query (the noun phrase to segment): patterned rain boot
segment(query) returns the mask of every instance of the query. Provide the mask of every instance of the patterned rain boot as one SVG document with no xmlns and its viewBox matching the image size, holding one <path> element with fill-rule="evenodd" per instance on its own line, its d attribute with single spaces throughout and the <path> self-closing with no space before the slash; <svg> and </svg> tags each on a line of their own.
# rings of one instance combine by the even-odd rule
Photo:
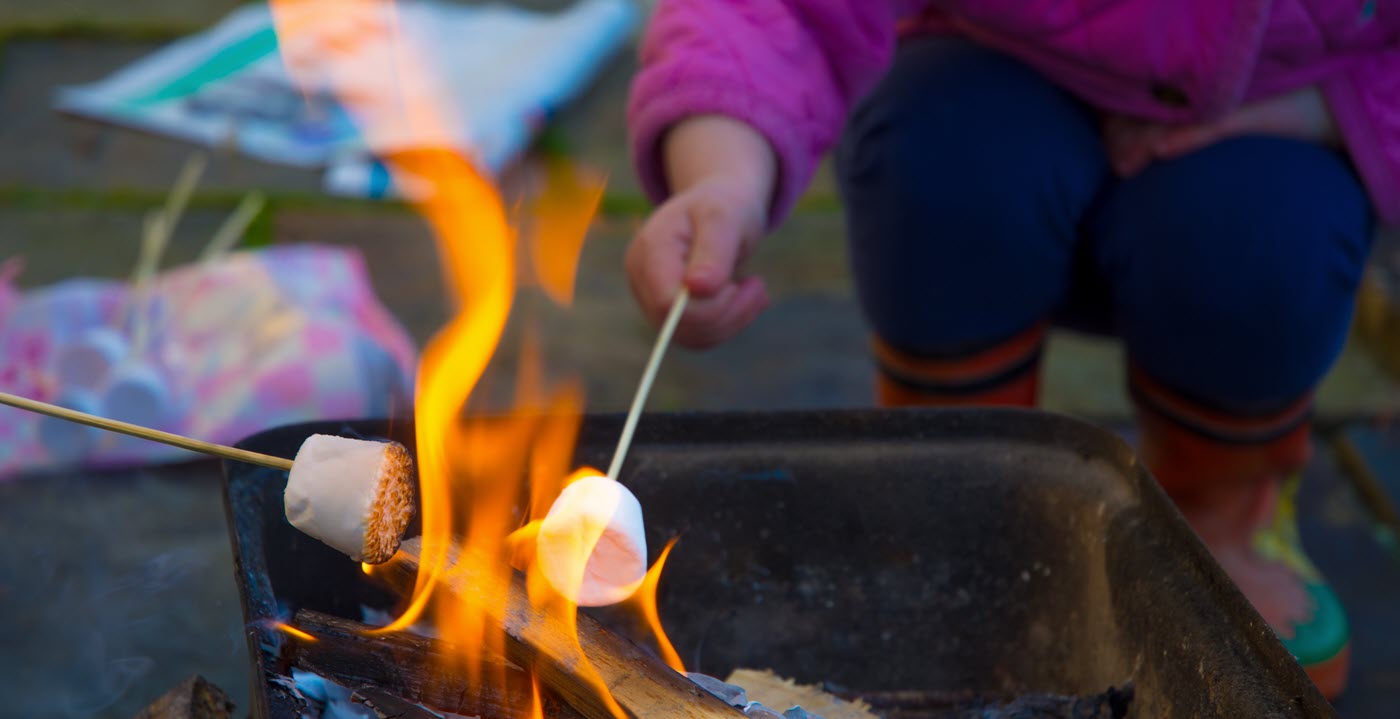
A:
<svg viewBox="0 0 1400 719">
<path fill-rule="evenodd" d="M 1350 654 L 1350 635 L 1347 617 L 1339 599 L 1303 550 L 1296 519 L 1296 499 L 1301 480 L 1301 474 L 1295 474 L 1281 484 L 1273 519 L 1255 532 L 1252 545 L 1261 556 L 1284 564 L 1303 580 L 1312 608 L 1312 614 L 1309 619 L 1279 633 L 1284 646 L 1296 657 L 1323 695 L 1332 700 L 1342 693 L 1347 683 Z"/>
<path fill-rule="evenodd" d="M 1326 698 L 1334 699 L 1345 690 L 1349 660 L 1350 635 L 1346 615 L 1336 596 L 1303 551 L 1297 530 L 1295 503 L 1301 469 L 1310 460 L 1310 397 L 1270 414 L 1244 417 L 1206 408 L 1165 389 L 1134 368 L 1129 377 L 1142 433 L 1141 452 L 1145 462 L 1221 565 L 1272 625 L 1285 647 L 1294 655 Z M 1283 620 L 1285 604 L 1306 604 L 1306 610 Z"/>
<path fill-rule="evenodd" d="M 1039 361 L 1045 336 L 1045 326 L 1039 325 L 1008 340 L 969 354 L 935 356 L 915 355 L 896 348 L 877 338 L 873 344 L 873 353 L 878 366 L 877 389 L 879 404 L 885 407 L 918 406 L 1006 406 L 1033 407 L 1036 402 L 1039 374 Z"/>
</svg>

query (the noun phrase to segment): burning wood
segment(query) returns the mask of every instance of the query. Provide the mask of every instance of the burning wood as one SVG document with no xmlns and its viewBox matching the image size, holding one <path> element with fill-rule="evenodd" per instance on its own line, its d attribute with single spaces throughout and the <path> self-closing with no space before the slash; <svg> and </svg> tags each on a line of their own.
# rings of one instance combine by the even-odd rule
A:
<svg viewBox="0 0 1400 719">
<path fill-rule="evenodd" d="M 295 625 L 316 637 L 317 641 L 297 644 L 290 659 L 294 666 L 313 672 L 352 689 L 369 685 L 440 711 L 498 719 L 525 719 L 530 716 L 533 702 L 531 677 L 525 670 L 501 657 L 487 657 L 500 681 L 472 686 L 465 676 L 445 669 L 460 649 L 444 642 L 406 632 L 371 636 L 372 626 L 302 609 L 296 616 Z M 540 709 L 549 719 L 583 719 L 580 714 L 551 691 L 545 688 L 540 693 Z"/>
<path fill-rule="evenodd" d="M 619 719 L 613 705 L 597 692 L 589 674 L 594 672 L 618 706 L 630 716 L 648 719 L 736 719 L 743 715 L 627 640 L 611 632 L 586 615 L 578 614 L 576 627 L 570 627 L 561 615 L 544 611 L 531 603 L 523 576 L 513 575 L 503 586 L 487 578 L 452 574 L 445 578 L 445 588 L 460 599 L 485 608 L 490 619 L 506 631 L 505 657 L 517 665 L 528 669 L 587 719 Z M 403 542 L 395 566 L 415 570 L 423 551 L 419 537 Z"/>
<path fill-rule="evenodd" d="M 286 518 L 295 527 L 355 559 L 370 564 L 378 564 L 389 560 L 398 548 L 400 539 L 415 511 L 413 501 L 415 479 L 411 460 L 406 449 L 398 443 L 370 441 L 318 434 L 307 438 L 300 448 L 290 471 L 284 498 Z"/>
<path fill-rule="evenodd" d="M 500 656 L 487 658 L 505 679 L 494 685 L 472 686 L 462 675 L 440 669 L 454 650 L 443 641 L 406 633 L 367 638 L 370 626 L 306 610 L 297 613 L 295 623 L 317 637 L 317 642 L 298 645 L 290 659 L 293 666 L 314 672 L 375 700 L 381 709 L 393 706 L 392 697 L 415 702 L 436 711 L 498 719 L 526 719 L 533 716 L 532 678 L 524 669 Z M 797 684 L 768 670 L 737 669 L 723 681 L 702 675 L 690 675 L 696 685 L 752 719 L 1029 719 L 1123 719 L 1132 703 L 1132 686 L 1113 687 L 1100 694 L 1084 695 L 1029 694 L 997 700 L 976 697 L 972 692 L 906 691 L 864 692 Z M 539 716 L 554 719 L 583 719 L 583 715 L 547 687 L 539 691 Z"/>
<path fill-rule="evenodd" d="M 739 714 L 666 665 L 578 613 L 577 605 L 616 603 L 649 586 L 640 504 L 614 479 L 642 401 L 685 299 L 679 297 L 647 368 L 612 470 L 606 478 L 594 469 L 569 467 L 582 401 L 568 391 L 544 392 L 541 368 L 523 360 L 517 388 L 519 411 L 498 424 L 463 414 L 502 338 L 517 288 L 516 230 L 496 185 L 447 139 L 457 118 L 440 103 L 432 67 L 397 33 L 392 0 L 359 0 L 348 4 L 365 13 L 347 22 L 346 4 L 273 0 L 270 7 L 287 70 L 304 87 L 333 93 L 342 100 L 368 145 L 383 157 L 393 177 L 422 185 L 413 202 L 435 231 L 455 314 L 423 351 L 416 387 L 414 415 L 422 539 L 403 543 L 394 566 L 417 570 L 405 612 L 375 633 L 385 636 L 412 626 L 431 607 L 437 629 L 461 643 L 462 654 L 452 662 L 473 686 L 483 682 L 490 651 L 498 649 L 589 719 L 735 719 Z M 290 523 L 353 557 L 370 563 L 388 560 L 408 519 L 407 462 L 389 462 L 381 449 L 344 440 L 312 437 L 297 456 L 283 501 Z M 536 278 L 554 300 L 567 305 L 582 239 L 603 192 L 586 182 L 534 219 L 529 239 Z M 401 93 L 403 77 L 413 77 L 421 91 Z M 383 83 L 367 83 L 367 73 L 383 71 Z M 659 623 L 653 606 L 646 617 L 660 635 Z M 394 91 L 388 96 L 370 97 L 380 88 Z M 529 508 L 520 508 L 528 486 Z M 548 406 L 549 417 L 532 408 Z"/>
<path fill-rule="evenodd" d="M 442 715 L 412 703 L 397 696 L 372 686 L 362 686 L 355 689 L 351 695 L 351 700 L 373 711 L 377 719 L 442 719 Z"/>
</svg>

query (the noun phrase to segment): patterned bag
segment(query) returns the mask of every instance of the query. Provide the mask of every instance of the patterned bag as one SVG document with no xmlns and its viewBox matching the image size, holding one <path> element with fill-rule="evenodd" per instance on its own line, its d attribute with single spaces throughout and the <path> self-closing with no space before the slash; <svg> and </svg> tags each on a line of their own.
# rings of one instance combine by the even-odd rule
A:
<svg viewBox="0 0 1400 719">
<path fill-rule="evenodd" d="M 78 278 L 21 294 L 12 284 L 19 264 L 11 260 L 0 271 L 0 390 L 219 443 L 231 443 L 271 426 L 317 419 L 384 416 L 409 406 L 416 356 L 408 334 L 373 295 L 362 257 L 354 250 L 312 245 L 290 245 L 227 255 L 216 261 L 182 266 L 156 277 L 143 298 L 124 282 Z M 28 469 L 50 466 L 118 467 L 191 458 L 186 451 L 0 406 L 0 479 Z"/>
</svg>

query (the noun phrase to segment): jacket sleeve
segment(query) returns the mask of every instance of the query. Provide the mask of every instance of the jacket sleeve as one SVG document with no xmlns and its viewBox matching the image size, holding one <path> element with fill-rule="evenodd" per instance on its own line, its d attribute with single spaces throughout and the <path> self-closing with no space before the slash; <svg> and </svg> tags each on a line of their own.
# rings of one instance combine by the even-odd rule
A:
<svg viewBox="0 0 1400 719">
<path fill-rule="evenodd" d="M 821 156 L 835 142 L 850 105 L 873 86 L 892 59 L 897 11 L 885 0 L 661 0 L 641 45 L 641 70 L 634 80 L 627 110 L 633 160 L 646 192 L 657 202 L 669 195 L 660 149 L 666 131 L 683 118 L 701 114 L 721 114 L 743 121 L 765 136 L 779 161 L 778 180 L 770 211 L 770 225 L 778 224 L 807 185 Z"/>
<path fill-rule="evenodd" d="M 1381 221 L 1387 225 L 1400 225 L 1400 47 L 1391 47 L 1360 59 L 1345 71 L 1323 82 L 1322 89 L 1351 158 L 1368 190 Z"/>
</svg>

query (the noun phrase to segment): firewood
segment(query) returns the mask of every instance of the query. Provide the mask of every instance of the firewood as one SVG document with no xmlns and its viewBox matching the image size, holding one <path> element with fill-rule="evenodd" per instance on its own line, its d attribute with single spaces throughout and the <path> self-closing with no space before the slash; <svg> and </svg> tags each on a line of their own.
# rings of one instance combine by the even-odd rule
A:
<svg viewBox="0 0 1400 719">
<path fill-rule="evenodd" d="M 500 657 L 485 657 L 485 676 L 500 678 L 500 682 L 484 682 L 478 687 L 471 687 L 463 673 L 452 669 L 460 654 L 447 642 L 406 632 L 367 636 L 368 625 L 309 610 L 301 610 L 295 616 L 295 626 L 316 638 L 315 642 L 298 642 L 291 660 L 294 666 L 313 672 L 346 687 L 372 686 L 439 711 L 498 719 L 522 719 L 529 716 L 532 700 L 531 678 L 519 667 Z M 541 689 L 541 703 L 545 716 L 555 719 L 582 719 L 581 715 L 546 688 Z"/>
<path fill-rule="evenodd" d="M 781 712 L 798 705 L 809 713 L 818 715 L 824 719 L 878 719 L 866 703 L 859 699 L 843 700 L 815 686 L 801 685 L 790 679 L 780 677 L 770 670 L 740 669 L 733 671 L 725 681 L 744 688 L 750 701 L 754 701 Z"/>
<path fill-rule="evenodd" d="M 440 715 L 391 693 L 373 686 L 365 686 L 355 689 L 351 700 L 363 705 L 375 713 L 378 719 L 440 719 Z"/>
<path fill-rule="evenodd" d="M 530 605 L 524 579 L 516 573 L 504 587 L 489 577 L 467 577 L 457 574 L 444 578 L 444 588 L 483 607 L 490 621 L 500 626 L 506 634 L 505 650 L 508 660 L 529 669 L 543 682 L 587 719 L 616 719 L 612 706 L 592 688 L 588 674 L 596 674 L 621 709 L 635 717 L 650 719 L 739 719 L 744 715 L 707 692 L 648 653 L 583 614 L 577 614 L 577 638 L 561 618 Z M 421 538 L 403 541 L 396 566 L 415 570 L 422 555 Z"/>
<path fill-rule="evenodd" d="M 152 703 L 136 715 L 133 719 L 230 719 L 234 709 L 234 704 L 222 690 L 199 675 L 191 675 Z"/>
</svg>

